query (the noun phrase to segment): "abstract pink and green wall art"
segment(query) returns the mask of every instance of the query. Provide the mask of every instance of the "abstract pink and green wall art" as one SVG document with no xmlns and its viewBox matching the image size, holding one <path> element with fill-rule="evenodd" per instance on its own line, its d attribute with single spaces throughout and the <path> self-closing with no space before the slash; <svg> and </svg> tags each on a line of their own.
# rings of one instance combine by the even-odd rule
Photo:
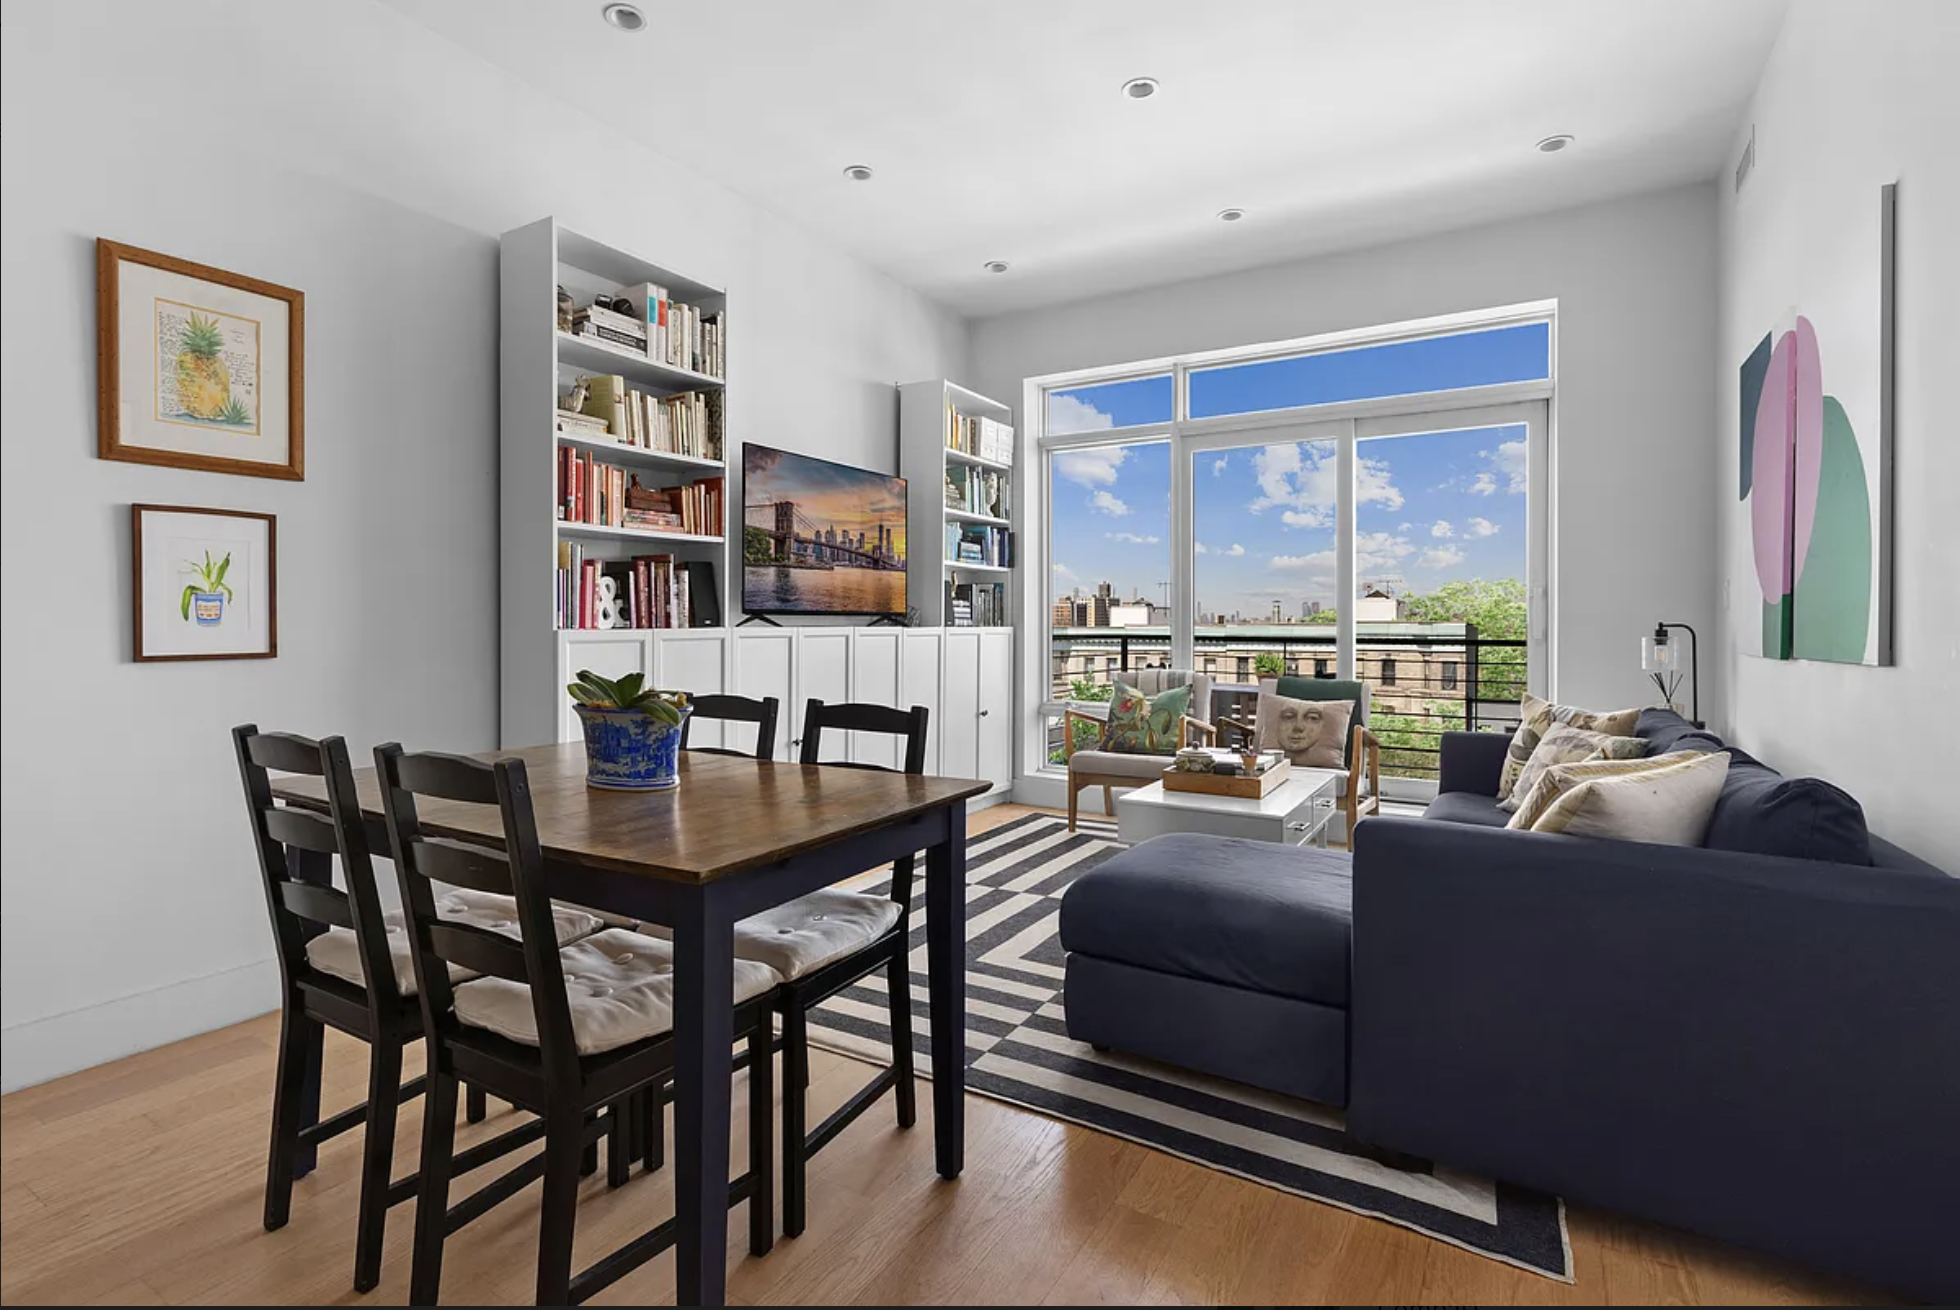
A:
<svg viewBox="0 0 1960 1310">
<path fill-rule="evenodd" d="M 1743 593 L 1737 628 L 1743 651 L 1769 658 L 1876 664 L 1890 663 L 1890 438 L 1892 186 L 1882 188 L 1878 239 L 1863 253 L 1869 270 L 1807 280 L 1819 289 L 1817 310 L 1802 304 L 1756 343 L 1739 368 L 1739 499 L 1745 518 L 1740 536 L 1750 567 L 1737 571 L 1754 589 Z M 1752 599 L 1761 623 L 1753 625 L 1748 609 Z"/>
</svg>

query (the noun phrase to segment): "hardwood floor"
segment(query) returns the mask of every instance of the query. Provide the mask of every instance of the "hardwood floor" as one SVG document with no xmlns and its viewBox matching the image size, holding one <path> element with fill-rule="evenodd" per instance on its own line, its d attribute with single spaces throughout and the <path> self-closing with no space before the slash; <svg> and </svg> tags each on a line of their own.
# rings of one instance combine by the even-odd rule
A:
<svg viewBox="0 0 1960 1310">
<path fill-rule="evenodd" d="M 1582 1209 L 1570 1215 L 1577 1284 L 1561 1285 L 1412 1233 L 980 1097 L 969 1097 L 967 1170 L 956 1185 L 934 1177 L 929 1097 L 920 1097 L 920 1126 L 899 1133 L 886 1100 L 811 1163 L 809 1230 L 760 1260 L 747 1255 L 742 1222 L 731 1222 L 729 1295 L 739 1303 L 916 1303 L 1777 1304 L 1885 1302 L 1880 1294 L 1672 1231 Z M 9 1304 L 402 1303 L 406 1297 L 412 1204 L 391 1212 L 382 1284 L 366 1297 L 351 1290 L 360 1133 L 351 1132 L 321 1148 L 319 1170 L 296 1186 L 291 1224 L 270 1235 L 259 1226 L 277 1020 L 270 1015 L 0 1098 L 0 1298 Z M 450 1239 L 442 1295 L 449 1304 L 526 1303 L 534 1290 L 536 1188 Z M 577 1261 L 582 1264 L 672 1212 L 668 1170 L 609 1193 L 597 1176 L 581 1192 Z M 331 1112 L 364 1096 L 365 1055 L 356 1043 L 329 1033 L 323 1105 Z M 812 1053 L 811 1122 L 840 1103 L 865 1077 L 863 1066 L 819 1050 Z M 595 1298 L 596 1305 L 672 1301 L 672 1256 L 663 1256 Z M 421 1101 L 404 1107 L 396 1176 L 413 1171 Z M 512 1112 L 494 1107 L 486 1125 L 459 1129 L 459 1147 L 509 1124 Z M 1028 811 L 1003 805 L 974 816 L 976 832 Z M 745 1168 L 745 1141 L 736 1133 L 734 1169 Z M 742 1124 L 742 1079 L 733 1121 Z"/>
</svg>

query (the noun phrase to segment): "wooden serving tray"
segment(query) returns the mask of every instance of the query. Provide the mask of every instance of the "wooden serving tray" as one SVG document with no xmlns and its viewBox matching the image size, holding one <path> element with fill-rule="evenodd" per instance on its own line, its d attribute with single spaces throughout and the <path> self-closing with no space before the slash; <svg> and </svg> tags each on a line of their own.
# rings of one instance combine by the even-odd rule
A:
<svg viewBox="0 0 1960 1310">
<path fill-rule="evenodd" d="M 1247 799 L 1261 799 L 1288 779 L 1291 764 L 1283 759 L 1265 773 L 1256 775 L 1224 775 L 1200 772 L 1181 771 L 1173 767 L 1163 771 L 1162 784 L 1166 791 L 1206 794 Z"/>
</svg>

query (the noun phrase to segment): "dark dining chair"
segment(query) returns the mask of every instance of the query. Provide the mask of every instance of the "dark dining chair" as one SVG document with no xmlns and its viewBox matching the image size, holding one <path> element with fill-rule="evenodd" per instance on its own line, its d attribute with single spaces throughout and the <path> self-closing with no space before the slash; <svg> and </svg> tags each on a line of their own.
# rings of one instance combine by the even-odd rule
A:
<svg viewBox="0 0 1960 1310">
<path fill-rule="evenodd" d="M 774 997 L 783 1025 L 783 1226 L 786 1236 L 799 1236 L 805 1228 L 807 1164 L 810 1158 L 889 1090 L 895 1093 L 898 1126 L 909 1129 L 916 1121 L 909 968 L 909 915 L 915 858 L 909 854 L 894 862 L 889 896 L 829 888 L 815 892 L 738 922 L 735 931 L 735 955 L 770 966 L 784 979 Z M 806 1088 L 808 1081 L 807 1012 L 882 968 L 885 972 L 893 1062 L 814 1130 L 806 1130 Z M 827 734 L 866 733 L 900 738 L 904 742 L 903 773 L 923 774 L 930 712 L 920 705 L 907 711 L 871 704 L 829 704 L 811 698 L 804 712 L 800 763 L 895 772 L 880 765 L 822 758 Z"/>
<path fill-rule="evenodd" d="M 767 760 L 773 758 L 776 741 L 779 703 L 775 697 L 765 697 L 759 700 L 731 694 L 705 694 L 690 697 L 691 711 L 682 723 L 681 748 L 699 753 Z M 730 747 L 690 746 L 690 734 L 697 720 L 744 723 L 756 725 L 756 744 L 752 753 Z"/>
<path fill-rule="evenodd" d="M 281 972 L 281 1022 L 263 1224 L 274 1231 L 288 1223 L 294 1181 L 312 1170 L 318 1145 L 361 1124 L 365 1129 L 361 1186 L 357 1210 L 355 1288 L 367 1292 L 379 1282 L 387 1209 L 415 1194 L 416 1178 L 393 1182 L 390 1175 L 399 1103 L 423 1093 L 425 1078 L 400 1082 L 404 1048 L 422 1035 L 422 1018 L 401 925 L 379 899 L 346 744 L 338 735 L 317 741 L 242 725 L 232 731 Z M 317 1116 L 324 1031 L 330 1026 L 368 1044 L 369 1085 L 367 1101 L 321 1121 Z M 272 770 L 324 779 L 329 815 L 278 805 L 270 792 Z M 525 1124 L 475 1148 L 458 1159 L 458 1168 L 473 1168 L 542 1136 L 543 1124 Z M 330 873 L 338 857 L 346 890 L 333 887 Z"/>
<path fill-rule="evenodd" d="M 553 911 L 525 766 L 516 758 L 489 764 L 453 754 L 407 754 L 391 743 L 375 751 L 388 829 L 407 919 L 427 1047 L 428 1084 L 410 1295 L 411 1304 L 436 1305 L 445 1237 L 542 1179 L 537 1304 L 577 1305 L 673 1245 L 678 1223 L 669 1218 L 574 1276 L 572 1258 L 581 1160 L 602 1133 L 609 1138 L 610 1182 L 624 1181 L 623 1147 L 644 1094 L 674 1075 L 672 945 L 622 928 L 607 928 L 561 949 L 549 942 Z M 750 1170 L 730 1187 L 730 1204 L 748 1201 L 751 1251 L 763 1255 L 773 1245 L 770 1035 L 774 972 L 756 962 L 735 961 L 734 1033 L 748 1042 L 751 1069 Z M 541 1118 L 545 1150 L 451 1208 L 449 1198 L 458 1081 L 482 1087 Z M 426 835 L 418 816 L 417 796 L 492 808 L 500 818 L 501 848 Z M 438 918 L 437 888 L 442 883 L 513 897 L 522 939 Z M 451 981 L 457 968 L 470 972 L 470 981 Z"/>
</svg>

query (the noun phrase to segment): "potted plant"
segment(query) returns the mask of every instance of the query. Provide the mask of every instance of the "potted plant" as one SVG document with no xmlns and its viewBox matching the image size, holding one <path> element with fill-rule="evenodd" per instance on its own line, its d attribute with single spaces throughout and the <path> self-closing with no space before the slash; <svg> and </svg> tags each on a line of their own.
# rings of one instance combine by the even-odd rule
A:
<svg viewBox="0 0 1960 1310">
<path fill-rule="evenodd" d="M 567 688 L 583 727 L 588 761 L 587 786 L 621 790 L 664 790 L 678 786 L 678 755 L 681 727 L 689 710 L 686 693 L 645 688 L 643 676 L 636 671 L 614 681 L 583 669 Z"/>
<path fill-rule="evenodd" d="M 216 626 L 222 621 L 225 603 L 233 597 L 233 590 L 224 582 L 232 558 L 229 552 L 220 560 L 214 563 L 207 549 L 201 565 L 194 561 L 185 561 L 185 569 L 198 580 L 186 585 L 182 594 L 180 608 L 182 617 L 186 622 L 195 619 L 197 626 Z"/>
</svg>

